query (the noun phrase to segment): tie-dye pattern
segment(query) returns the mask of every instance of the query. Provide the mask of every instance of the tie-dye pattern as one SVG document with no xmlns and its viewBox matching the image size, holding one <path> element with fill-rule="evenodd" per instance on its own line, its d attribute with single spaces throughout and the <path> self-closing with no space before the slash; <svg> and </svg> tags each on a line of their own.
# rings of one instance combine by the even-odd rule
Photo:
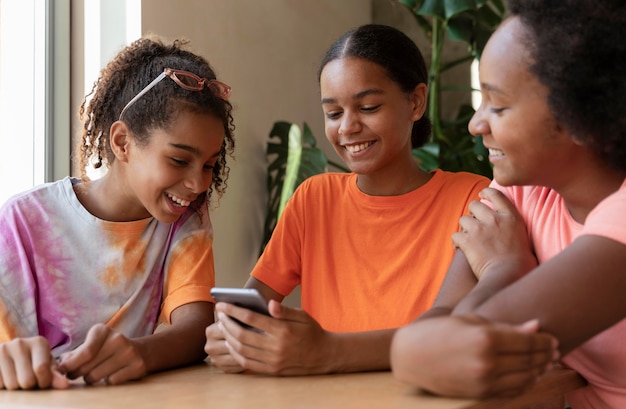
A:
<svg viewBox="0 0 626 409">
<path fill-rule="evenodd" d="M 211 224 L 206 209 L 198 210 L 189 209 L 170 240 L 170 232 L 174 225 L 161 223 L 152 218 L 130 222 L 108 222 L 96 218 L 86 211 L 75 196 L 72 185 L 78 181 L 67 178 L 61 181 L 40 186 L 10 199 L 0 210 L 0 299 L 0 342 L 15 337 L 42 335 L 48 339 L 55 355 L 74 348 L 83 341 L 89 328 L 96 323 L 104 323 L 131 338 L 150 334 L 156 326 L 159 313 L 167 322 L 172 309 L 189 302 L 211 301 L 209 290 L 214 284 Z M 185 247 L 184 255 L 175 249 Z"/>
</svg>

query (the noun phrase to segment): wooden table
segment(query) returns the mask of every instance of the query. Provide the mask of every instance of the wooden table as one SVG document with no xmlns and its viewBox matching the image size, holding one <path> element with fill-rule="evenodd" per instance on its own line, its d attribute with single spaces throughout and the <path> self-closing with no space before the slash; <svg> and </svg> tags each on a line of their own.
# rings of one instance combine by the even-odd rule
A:
<svg viewBox="0 0 626 409">
<path fill-rule="evenodd" d="M 76 381 L 68 390 L 22 391 L 0 391 L 0 409 L 36 409 L 53 408 L 76 409 L 158 409 L 218 408 L 223 409 L 243 408 L 250 409 L 314 408 L 319 409 L 336 408 L 351 409 L 375 408 L 396 409 L 408 408 L 451 409 L 465 409 L 526 408 L 529 403 L 540 401 L 584 385 L 584 380 L 571 370 L 557 369 L 549 373 L 527 393 L 514 399 L 491 399 L 479 401 L 468 399 L 450 399 L 425 395 L 413 388 L 395 380 L 390 372 L 380 372 L 316 376 L 290 377 L 277 377 L 246 374 L 225 374 L 216 368 L 204 364 L 152 375 L 140 381 L 117 386 L 99 384 L 88 386 Z"/>
</svg>

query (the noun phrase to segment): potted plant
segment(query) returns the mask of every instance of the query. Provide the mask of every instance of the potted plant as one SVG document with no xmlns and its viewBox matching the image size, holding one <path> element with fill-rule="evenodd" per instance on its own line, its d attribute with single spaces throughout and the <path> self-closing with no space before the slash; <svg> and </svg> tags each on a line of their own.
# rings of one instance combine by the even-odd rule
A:
<svg viewBox="0 0 626 409">
<path fill-rule="evenodd" d="M 488 39 L 502 20 L 506 11 L 502 0 L 397 0 L 412 11 L 416 22 L 430 40 L 432 53 L 429 70 L 429 91 L 428 114 L 433 126 L 433 133 L 429 144 L 415 153 L 426 169 L 439 168 L 452 171 L 467 171 L 491 177 L 492 171 L 481 138 L 472 136 L 468 130 L 468 123 L 474 113 L 473 106 L 464 104 L 458 107 L 457 115 L 454 120 L 444 120 L 440 114 L 440 110 L 442 93 L 450 90 L 472 92 L 471 87 L 443 86 L 441 79 L 442 73 L 456 66 L 479 58 Z M 445 64 L 442 63 L 442 57 L 447 40 L 465 42 L 468 46 L 467 54 Z"/>
</svg>

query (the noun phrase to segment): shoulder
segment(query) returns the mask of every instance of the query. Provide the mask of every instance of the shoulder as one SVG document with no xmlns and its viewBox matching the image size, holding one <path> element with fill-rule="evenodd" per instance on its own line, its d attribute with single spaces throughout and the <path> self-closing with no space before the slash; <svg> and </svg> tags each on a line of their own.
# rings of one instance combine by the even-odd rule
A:
<svg viewBox="0 0 626 409">
<path fill-rule="evenodd" d="M 490 180 L 484 176 L 467 172 L 454 172 L 435 170 L 429 183 L 432 189 L 436 189 L 438 195 L 442 195 L 468 198 L 472 200 L 477 199 L 478 193 L 483 189 L 489 186 Z"/>
<path fill-rule="evenodd" d="M 623 216 L 626 212 L 626 179 L 619 189 L 599 203 L 590 213 L 587 218 L 582 233 L 602 235 L 616 240 L 622 242 L 626 242 L 626 223 Z"/>
<path fill-rule="evenodd" d="M 66 195 L 67 190 L 72 190 L 71 178 L 67 177 L 58 181 L 41 184 L 32 188 L 16 194 L 10 197 L 2 206 L 3 211 L 7 209 L 16 208 L 27 208 L 41 205 L 46 206 L 57 199 Z"/>
<path fill-rule="evenodd" d="M 479 186 L 486 187 L 491 183 L 490 179 L 484 176 L 464 171 L 457 172 L 445 171 L 439 169 L 434 171 L 434 175 L 433 179 L 438 180 L 443 184 L 455 186 Z"/>
<path fill-rule="evenodd" d="M 348 173 L 329 172 L 312 176 L 306 179 L 300 184 L 296 190 L 303 194 L 306 192 L 317 191 L 343 189 L 352 182 L 357 176 L 353 173 Z"/>
<path fill-rule="evenodd" d="M 492 181 L 490 186 L 503 192 L 509 199 L 513 203 L 519 208 L 533 206 L 531 207 L 544 206 L 552 206 L 561 201 L 561 197 L 557 192 L 550 188 L 541 186 L 501 186 L 495 180 Z"/>
</svg>

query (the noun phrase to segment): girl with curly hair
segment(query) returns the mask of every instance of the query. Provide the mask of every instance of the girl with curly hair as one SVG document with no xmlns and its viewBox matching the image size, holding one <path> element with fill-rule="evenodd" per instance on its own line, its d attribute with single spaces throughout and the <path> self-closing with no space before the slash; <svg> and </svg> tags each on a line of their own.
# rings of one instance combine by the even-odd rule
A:
<svg viewBox="0 0 626 409">
<path fill-rule="evenodd" d="M 579 372 L 589 384 L 566 395 L 567 402 L 573 409 L 626 407 L 626 305 L 623 294 L 626 289 L 626 91 L 626 4 L 621 0 L 509 0 L 510 16 L 489 40 L 480 63 L 482 103 L 469 125 L 473 134 L 482 134 L 494 168 L 494 183 L 482 193 L 483 201 L 470 204 L 470 216 L 460 218 L 461 232 L 453 234 L 453 241 L 459 249 L 433 309 L 396 333 L 391 350 L 393 372 L 400 379 L 440 394 L 460 396 L 512 395 L 526 389 L 550 366 L 554 351 L 562 357 L 560 363 Z M 555 339 L 539 341 L 529 331 L 538 330 Z M 503 327 L 526 323 L 525 328 Z"/>
<path fill-rule="evenodd" d="M 234 152 L 232 106 L 228 101 L 230 87 L 216 79 L 216 73 L 205 59 L 188 50 L 185 39 L 168 44 L 157 38 L 141 38 L 122 50 L 103 70 L 79 112 L 84 125 L 79 149 L 82 178 L 67 177 L 14 196 L 0 210 L 0 387 L 8 389 L 67 388 L 69 379 L 81 377 L 88 383 L 117 384 L 141 378 L 145 374 L 203 360 L 204 328 L 213 322 L 213 306 L 209 291 L 214 284 L 213 233 L 208 212 L 213 197 L 223 195 L 229 170 L 225 159 Z M 90 181 L 85 170 L 92 164 L 97 168 L 105 165 L 107 172 L 100 178 Z M 167 324 L 155 332 L 159 323 Z"/>
</svg>

